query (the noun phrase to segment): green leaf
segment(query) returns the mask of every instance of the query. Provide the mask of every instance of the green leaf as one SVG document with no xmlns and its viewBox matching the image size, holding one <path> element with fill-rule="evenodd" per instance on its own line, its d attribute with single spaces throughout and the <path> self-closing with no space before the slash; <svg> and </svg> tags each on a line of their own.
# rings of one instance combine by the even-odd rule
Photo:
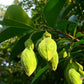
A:
<svg viewBox="0 0 84 84">
<path fill-rule="evenodd" d="M 57 29 L 63 32 L 67 33 L 67 28 L 70 23 L 71 25 L 71 22 L 67 20 L 63 20 L 57 23 Z"/>
<path fill-rule="evenodd" d="M 59 15 L 64 5 L 66 0 L 49 0 L 44 9 L 43 13 L 45 17 L 45 19 L 46 19 L 49 26 L 54 27 L 55 27 L 58 20 Z"/>
<path fill-rule="evenodd" d="M 84 40 L 80 40 L 80 41 L 74 43 L 74 46 L 81 44 L 84 44 Z"/>
<path fill-rule="evenodd" d="M 46 66 L 39 70 L 33 79 L 31 83 L 31 84 L 35 84 L 35 83 L 38 79 L 49 67 L 49 65 L 46 65 Z"/>
<path fill-rule="evenodd" d="M 42 38 L 44 32 L 43 31 L 41 32 L 35 32 L 37 33 L 33 34 L 32 39 L 34 43 L 36 43 L 38 39 Z"/>
<path fill-rule="evenodd" d="M 79 32 L 76 34 L 76 37 L 83 37 L 84 35 L 83 33 Z"/>
<path fill-rule="evenodd" d="M 58 45 L 63 43 L 63 45 L 71 43 L 70 42 L 70 41 L 66 39 L 62 39 L 58 41 L 57 42 Z"/>
<path fill-rule="evenodd" d="M 24 27 L 29 28 L 29 27 L 34 29 L 35 28 L 33 23 L 30 18 L 29 18 L 27 14 L 20 6 L 16 5 L 12 5 L 8 7 L 6 12 L 5 13 L 3 21 L 5 25 L 9 26 L 13 26 L 16 27 L 14 26 L 18 27 L 22 27 L 23 28 Z"/>
<path fill-rule="evenodd" d="M 76 30 L 76 26 L 78 26 L 74 23 L 70 21 L 66 20 L 61 20 L 61 21 L 57 23 L 57 29 L 65 33 L 70 33 L 68 34 L 74 35 L 74 34 Z"/>
<path fill-rule="evenodd" d="M 0 32 L 0 42 L 4 42 L 3 41 L 15 36 L 22 35 L 22 33 L 24 33 L 28 31 L 28 29 L 27 28 L 23 28 L 11 27 L 5 26 L 7 27 L 3 27 Z"/>
<path fill-rule="evenodd" d="M 14 47 L 12 49 L 10 57 L 10 61 L 13 60 L 14 60 L 14 57 L 15 59 L 17 55 L 21 53 L 24 49 L 25 47 L 24 42 L 28 39 L 30 34 L 29 33 L 25 35 L 14 45 Z"/>
</svg>

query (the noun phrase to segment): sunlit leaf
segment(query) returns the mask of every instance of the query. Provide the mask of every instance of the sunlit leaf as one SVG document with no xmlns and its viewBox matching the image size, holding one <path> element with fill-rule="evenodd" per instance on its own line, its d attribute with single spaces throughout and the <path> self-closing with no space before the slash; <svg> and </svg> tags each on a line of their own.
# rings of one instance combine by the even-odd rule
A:
<svg viewBox="0 0 84 84">
<path fill-rule="evenodd" d="M 27 28 L 31 27 L 29 28 L 35 28 L 33 23 L 30 18 L 29 18 L 27 14 L 20 6 L 16 5 L 12 5 L 8 7 L 6 11 L 4 16 L 3 21 L 5 25 L 10 26 L 23 27 L 27 27 L 25 28 L 29 27 Z"/>
</svg>

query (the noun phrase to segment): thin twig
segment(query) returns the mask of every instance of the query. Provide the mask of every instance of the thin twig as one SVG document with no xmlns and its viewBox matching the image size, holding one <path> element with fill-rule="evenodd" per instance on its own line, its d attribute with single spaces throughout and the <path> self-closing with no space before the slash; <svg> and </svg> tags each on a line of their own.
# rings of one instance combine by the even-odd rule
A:
<svg viewBox="0 0 84 84">
<path fill-rule="evenodd" d="M 76 38 L 69 34 L 67 34 L 58 30 L 55 29 L 46 25 L 41 25 L 42 28 L 43 26 L 48 28 L 55 32 L 62 34 L 72 39 L 72 40 L 79 41 L 80 41 L 80 40 Z"/>
</svg>

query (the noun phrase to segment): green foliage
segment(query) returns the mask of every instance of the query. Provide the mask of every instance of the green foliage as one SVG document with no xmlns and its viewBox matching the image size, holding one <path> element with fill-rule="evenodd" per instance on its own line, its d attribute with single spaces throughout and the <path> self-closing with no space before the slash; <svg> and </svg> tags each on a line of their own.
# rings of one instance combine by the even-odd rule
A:
<svg viewBox="0 0 84 84">
<path fill-rule="evenodd" d="M 25 28 L 26 26 L 26 28 L 31 27 L 29 28 L 34 28 L 34 24 L 33 23 L 30 19 L 25 11 L 19 6 L 15 5 L 12 5 L 8 7 L 6 13 L 5 11 L 4 19 L 3 20 L 5 25 L 10 26 L 19 27 L 23 28 L 21 27 Z M 16 14 L 15 15 L 15 13 L 16 13 Z"/>
<path fill-rule="evenodd" d="M 2 24 L 2 28 L 0 31 L 0 83 L 15 84 L 37 84 L 41 83 L 48 84 L 83 84 L 84 74 L 83 68 L 84 66 L 84 33 L 83 16 L 84 18 L 83 5 L 84 1 L 80 0 L 24 0 L 20 3 L 15 3 L 19 5 L 10 5 L 7 9 L 3 18 L 4 19 L 0 21 L 1 26 Z M 25 11 L 28 11 L 30 8 L 32 12 L 31 18 L 29 18 L 29 17 Z M 4 65 L 4 60 L 7 60 L 6 64 L 8 63 L 8 65 Z M 23 67 L 21 64 L 21 57 L 22 55 Z M 27 75 L 23 72 L 25 68 L 25 71 Z M 38 65 L 36 60 L 36 59 L 38 60 Z M 31 77 L 27 77 L 28 74 Z M 34 6 L 36 8 L 31 8 Z M 37 58 L 34 60 L 35 56 Z M 36 46 L 34 48 L 33 44 L 34 45 Z M 14 0 L 17 1 L 19 0 Z"/>
<path fill-rule="evenodd" d="M 33 79 L 31 83 L 32 84 L 36 84 L 34 83 L 38 80 L 39 76 L 40 78 L 41 76 L 49 67 L 49 65 L 46 65 L 46 66 L 39 70 Z"/>
<path fill-rule="evenodd" d="M 49 26 L 55 27 L 58 20 L 59 15 L 63 7 L 66 0 L 51 0 L 53 1 L 49 0 L 44 9 L 44 15 L 46 19 Z M 61 3 L 60 4 L 60 2 L 61 2 Z"/>
</svg>

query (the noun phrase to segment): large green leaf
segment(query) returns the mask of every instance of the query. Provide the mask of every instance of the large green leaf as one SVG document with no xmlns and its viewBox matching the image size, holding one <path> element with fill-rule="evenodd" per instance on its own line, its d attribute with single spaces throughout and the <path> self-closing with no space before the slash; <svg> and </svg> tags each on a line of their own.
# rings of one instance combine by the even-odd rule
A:
<svg viewBox="0 0 84 84">
<path fill-rule="evenodd" d="M 64 5 L 66 0 L 49 0 L 44 9 L 43 13 L 45 17 L 45 18 L 47 21 L 48 25 L 54 27 L 56 24 L 58 20 L 59 15 Z"/>
<path fill-rule="evenodd" d="M 15 36 L 22 35 L 22 33 L 24 33 L 28 31 L 28 29 L 26 28 L 21 28 L 17 27 L 19 28 L 15 27 L 10 27 L 6 26 L 5 28 L 4 26 L 0 32 L 0 42 L 1 42 Z"/>
<path fill-rule="evenodd" d="M 30 34 L 27 34 L 21 38 L 14 46 L 12 49 L 11 53 L 10 60 L 14 60 L 14 58 L 16 58 L 18 54 L 19 54 L 23 51 L 25 47 L 24 42 L 28 39 Z"/>
<path fill-rule="evenodd" d="M 65 33 L 71 33 L 69 34 L 73 35 L 76 27 L 77 26 L 76 23 L 66 20 L 61 20 L 61 21 L 57 23 L 57 29 Z"/>
<path fill-rule="evenodd" d="M 66 20 L 63 20 L 57 23 L 57 29 L 63 32 L 67 33 L 67 28 L 70 23 L 70 22 Z"/>
<path fill-rule="evenodd" d="M 20 6 L 16 5 L 12 5 L 8 7 L 6 12 L 5 13 L 3 20 L 4 24 L 8 26 L 14 26 L 21 27 L 25 27 L 30 28 L 28 27 L 33 28 L 35 28 L 33 23 L 30 18 L 29 18 L 27 14 Z"/>
<path fill-rule="evenodd" d="M 33 79 L 31 83 L 31 84 L 35 84 L 35 83 L 40 76 L 49 68 L 49 65 L 46 65 L 46 66 L 39 70 Z"/>
</svg>

